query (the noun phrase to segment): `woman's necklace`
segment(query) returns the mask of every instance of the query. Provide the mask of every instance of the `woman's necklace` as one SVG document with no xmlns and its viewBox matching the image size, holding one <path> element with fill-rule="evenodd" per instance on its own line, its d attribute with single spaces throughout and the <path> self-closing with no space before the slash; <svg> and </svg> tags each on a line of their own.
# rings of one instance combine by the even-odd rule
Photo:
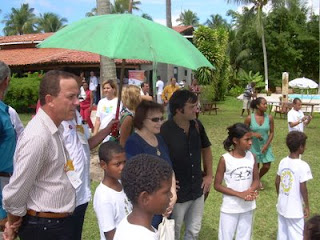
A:
<svg viewBox="0 0 320 240">
<path fill-rule="evenodd" d="M 154 134 L 153 136 L 153 139 L 149 138 L 151 137 L 149 136 L 140 130 L 137 130 L 136 133 L 140 135 L 151 147 L 155 148 L 156 152 L 156 155 L 159 156 L 161 155 L 161 153 L 159 149 L 159 146 L 157 138 Z"/>
</svg>

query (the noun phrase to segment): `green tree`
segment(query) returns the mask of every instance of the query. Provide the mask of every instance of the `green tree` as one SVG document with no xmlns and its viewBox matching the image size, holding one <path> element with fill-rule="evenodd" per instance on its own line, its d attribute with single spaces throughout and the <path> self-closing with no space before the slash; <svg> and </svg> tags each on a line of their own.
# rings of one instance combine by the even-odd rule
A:
<svg viewBox="0 0 320 240">
<path fill-rule="evenodd" d="M 140 1 L 126 0 L 115 0 L 113 5 L 111 5 L 112 13 L 124 13 L 129 12 L 130 5 L 131 3 L 132 9 L 132 10 L 136 10 L 138 11 L 140 10 L 138 6 L 139 5 L 142 3 Z"/>
<path fill-rule="evenodd" d="M 209 16 L 211 17 L 206 20 L 205 25 L 207 25 L 209 27 L 214 29 L 215 28 L 221 28 L 221 27 L 229 29 L 230 27 L 230 26 L 225 19 L 223 19 L 221 15 L 217 14 L 213 14 Z"/>
<path fill-rule="evenodd" d="M 257 33 L 258 35 L 261 39 L 263 55 L 264 63 L 264 73 L 266 88 L 267 91 L 268 89 L 268 70 L 267 53 L 265 39 L 264 26 L 263 19 L 264 21 L 263 12 L 263 8 L 268 2 L 268 0 L 226 0 L 229 2 L 233 2 L 243 4 L 249 4 L 249 3 L 253 4 L 252 10 L 253 9 L 254 9 L 256 13 L 257 21 L 256 20 L 257 26 L 256 24 L 257 29 Z"/>
<path fill-rule="evenodd" d="M 215 96 L 215 100 L 223 100 L 228 88 L 231 71 L 229 60 L 229 57 L 227 53 L 228 47 L 228 32 L 225 28 L 212 29 L 208 27 L 204 26 L 200 26 L 194 33 L 193 43 L 214 66 L 216 70 L 212 70 L 208 68 L 201 68 L 196 71 L 195 75 L 198 80 L 201 84 L 208 85 L 212 86 Z"/>
<path fill-rule="evenodd" d="M 64 27 L 68 20 L 65 18 L 60 18 L 57 14 L 49 12 L 48 13 L 40 14 L 40 16 L 37 20 L 37 27 L 39 31 L 46 32 L 55 32 Z"/>
<path fill-rule="evenodd" d="M 97 14 L 97 8 L 95 7 L 96 8 L 92 8 L 91 11 L 86 13 L 85 16 L 87 17 L 96 16 Z"/>
<path fill-rule="evenodd" d="M 36 17 L 34 13 L 34 8 L 30 8 L 28 4 L 22 4 L 20 8 L 11 8 L 11 13 L 5 15 L 4 20 L 1 21 L 6 25 L 3 29 L 4 34 L 7 35 L 19 35 L 36 32 L 35 27 L 36 21 Z"/>
<path fill-rule="evenodd" d="M 199 18 L 198 18 L 196 13 L 195 13 L 190 10 L 183 10 L 185 11 L 181 12 L 179 18 L 175 20 L 181 23 L 178 25 L 190 26 L 188 25 L 194 26 L 194 27 L 199 25 Z"/>
</svg>

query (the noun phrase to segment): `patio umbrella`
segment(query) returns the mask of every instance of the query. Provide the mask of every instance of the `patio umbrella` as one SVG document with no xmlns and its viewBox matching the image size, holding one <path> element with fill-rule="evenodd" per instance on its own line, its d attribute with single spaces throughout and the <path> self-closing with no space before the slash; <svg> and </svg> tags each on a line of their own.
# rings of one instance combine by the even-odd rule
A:
<svg viewBox="0 0 320 240">
<path fill-rule="evenodd" d="M 213 68 L 213 66 L 191 42 L 175 31 L 162 25 L 140 17 L 129 14 L 110 14 L 108 15 L 103 15 L 86 18 L 73 23 L 62 29 L 38 45 L 41 48 L 64 48 L 91 52 L 106 56 L 110 58 L 129 59 L 139 59 L 165 63 L 181 66 L 195 70 L 200 67 L 208 67 Z"/>
<path fill-rule="evenodd" d="M 289 86 L 293 88 L 306 89 L 311 89 L 318 88 L 318 84 L 312 80 L 304 77 L 300 78 L 297 78 L 289 82 Z"/>
</svg>

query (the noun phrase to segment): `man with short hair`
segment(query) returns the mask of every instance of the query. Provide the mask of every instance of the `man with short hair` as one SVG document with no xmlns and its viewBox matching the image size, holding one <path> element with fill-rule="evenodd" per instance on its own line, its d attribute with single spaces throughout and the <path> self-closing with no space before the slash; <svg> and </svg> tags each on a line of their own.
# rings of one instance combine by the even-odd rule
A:
<svg viewBox="0 0 320 240">
<path fill-rule="evenodd" d="M 175 239 L 180 239 L 181 227 L 185 221 L 185 240 L 197 239 L 200 231 L 204 207 L 204 195 L 210 191 L 213 176 L 212 169 L 212 158 L 211 145 L 201 121 L 196 120 L 197 100 L 197 96 L 193 93 L 187 90 L 181 90 L 173 93 L 169 103 L 173 118 L 164 123 L 161 128 L 161 134 L 165 141 L 168 147 L 173 167 L 179 187 L 177 194 L 178 198 L 173 210 L 172 216 L 175 221 Z M 203 165 L 203 173 L 201 169 L 201 157 Z"/>
<path fill-rule="evenodd" d="M 141 85 L 141 95 L 148 96 L 149 96 L 149 84 L 144 82 L 142 82 Z"/>
<path fill-rule="evenodd" d="M 243 117 L 244 112 L 246 109 L 249 117 L 250 114 L 250 108 L 251 100 L 254 96 L 254 92 L 255 90 L 254 88 L 256 84 L 255 82 L 252 82 L 247 85 L 243 94 L 243 106 L 242 110 L 241 117 Z"/>
<path fill-rule="evenodd" d="M 96 88 L 98 87 L 98 80 L 93 71 L 90 72 L 89 85 L 89 90 L 91 91 L 94 98 L 93 103 L 97 105 L 98 103 L 97 104 L 97 99 L 96 92 L 101 90 Z"/>
<path fill-rule="evenodd" d="M 66 72 L 53 70 L 46 73 L 41 81 L 39 94 L 41 107 L 35 116 L 27 125 L 17 145 L 14 160 L 14 171 L 9 183 L 3 190 L 3 200 L 4 208 L 8 213 L 8 220 L 4 233 L 5 239 L 14 239 L 18 233 L 21 240 L 47 239 L 66 240 L 73 239 L 73 226 L 70 217 L 75 208 L 75 189 L 82 183 L 74 170 L 73 164 L 68 152 L 64 145 L 62 133 L 63 129 L 61 122 L 65 120 L 70 120 L 74 118 L 76 109 L 79 104 L 78 96 L 79 92 L 79 87 L 76 80 L 77 76 Z M 22 227 L 18 230 L 16 226 L 19 222 L 22 217 Z"/>
<path fill-rule="evenodd" d="M 12 174 L 13 170 L 13 158 L 16 145 L 16 133 L 12 124 L 10 117 L 9 110 L 9 106 L 4 103 L 3 100 L 8 88 L 10 80 L 10 73 L 11 75 L 10 69 L 6 63 L 0 61 L 0 154 L 1 158 L 0 163 L 0 183 L 1 187 L 0 202 L 0 224 L 1 232 L 4 227 L 6 220 L 7 215 L 5 211 L 2 206 L 2 190 L 5 185 L 9 182 L 9 179 Z"/>
<path fill-rule="evenodd" d="M 162 99 L 165 105 L 167 105 L 168 120 L 172 118 L 172 114 L 170 110 L 170 105 L 169 101 L 174 92 L 180 89 L 179 85 L 176 84 L 176 80 L 173 76 L 170 80 L 170 84 L 165 87 L 162 93 Z"/>
</svg>

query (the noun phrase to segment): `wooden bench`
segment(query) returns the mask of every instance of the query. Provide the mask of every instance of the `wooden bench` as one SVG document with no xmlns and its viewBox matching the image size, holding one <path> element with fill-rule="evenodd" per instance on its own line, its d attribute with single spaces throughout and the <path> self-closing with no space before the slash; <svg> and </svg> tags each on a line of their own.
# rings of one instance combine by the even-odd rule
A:
<svg viewBox="0 0 320 240">
<path fill-rule="evenodd" d="M 201 111 L 204 115 L 206 113 L 204 112 L 209 112 L 210 115 L 211 113 L 211 111 L 215 111 L 216 115 L 217 115 L 217 110 L 219 109 L 216 104 L 216 102 L 210 102 L 208 103 L 201 103 Z"/>
<path fill-rule="evenodd" d="M 282 115 L 286 116 L 289 111 L 290 111 L 292 107 L 292 103 L 284 102 L 279 105 L 281 106 L 276 106 L 276 108 L 274 112 L 274 116 L 275 118 L 277 113 L 280 114 L 280 118 L 282 118 Z"/>
</svg>

